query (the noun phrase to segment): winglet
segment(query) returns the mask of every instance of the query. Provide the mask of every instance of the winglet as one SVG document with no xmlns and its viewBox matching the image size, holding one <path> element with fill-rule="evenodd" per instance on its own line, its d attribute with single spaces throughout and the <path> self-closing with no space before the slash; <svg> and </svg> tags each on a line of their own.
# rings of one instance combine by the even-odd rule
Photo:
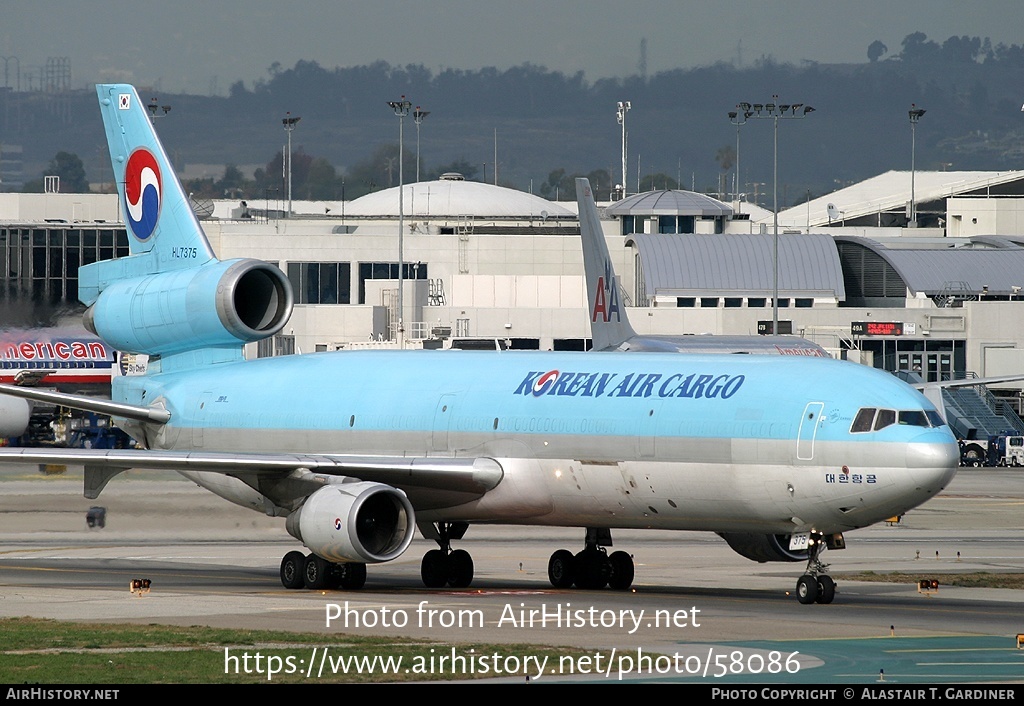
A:
<svg viewBox="0 0 1024 706">
<path fill-rule="evenodd" d="M 636 334 L 629 322 L 621 301 L 619 283 L 614 271 L 589 182 L 587 178 L 576 178 L 576 187 L 585 274 L 588 298 L 588 315 L 591 325 L 594 350 L 614 349 Z"/>
</svg>

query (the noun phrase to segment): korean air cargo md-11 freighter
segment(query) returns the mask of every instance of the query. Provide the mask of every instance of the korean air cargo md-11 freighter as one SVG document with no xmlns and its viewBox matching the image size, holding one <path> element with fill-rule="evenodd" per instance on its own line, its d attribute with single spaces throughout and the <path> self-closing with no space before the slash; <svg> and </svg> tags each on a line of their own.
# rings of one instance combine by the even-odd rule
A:
<svg viewBox="0 0 1024 706">
<path fill-rule="evenodd" d="M 287 529 L 309 552 L 290 551 L 281 561 L 281 580 L 287 588 L 361 587 L 369 564 L 391 561 L 407 550 L 416 528 L 439 545 L 422 559 L 421 576 L 428 587 L 470 585 L 474 562 L 465 550 L 451 548 L 475 522 L 585 528 L 583 549 L 555 551 L 548 566 L 554 586 L 627 589 L 633 580 L 634 563 L 626 551 L 607 552 L 615 527 L 716 531 L 740 554 L 758 561 L 807 561 L 796 590 L 802 603 L 831 602 L 836 588 L 819 559 L 822 549 L 843 547 L 843 533 L 905 512 L 937 494 L 956 473 L 958 454 L 955 439 L 924 397 L 891 375 L 855 364 L 807 357 L 601 353 L 422 351 L 341 351 L 245 361 L 242 345 L 282 329 L 293 303 L 288 281 L 278 268 L 256 260 L 216 260 L 131 85 L 100 85 L 97 92 L 131 240 L 131 256 L 82 267 L 79 282 L 89 325 L 113 348 L 150 355 L 146 375 L 115 378 L 112 401 L 104 406 L 66 394 L 61 402 L 109 413 L 146 448 L 132 451 L 11 450 L 3 459 L 85 464 L 87 497 L 95 497 L 111 477 L 130 467 L 174 469 L 232 502 L 284 519 Z"/>
</svg>

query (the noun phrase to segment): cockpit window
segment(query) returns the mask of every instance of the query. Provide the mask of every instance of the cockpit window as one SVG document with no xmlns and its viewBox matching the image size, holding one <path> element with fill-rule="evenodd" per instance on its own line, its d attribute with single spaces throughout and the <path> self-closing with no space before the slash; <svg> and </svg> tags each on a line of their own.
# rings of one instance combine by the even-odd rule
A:
<svg viewBox="0 0 1024 706">
<path fill-rule="evenodd" d="M 930 425 L 924 410 L 912 410 L 910 411 L 899 411 L 899 424 L 924 427 L 929 427 Z"/>
<path fill-rule="evenodd" d="M 880 430 L 895 424 L 924 427 L 924 428 L 945 426 L 945 422 L 936 410 L 900 410 L 869 408 L 861 408 L 857 413 L 850 429 L 851 433 L 861 433 Z"/>
<path fill-rule="evenodd" d="M 877 431 L 893 424 L 896 422 L 896 414 L 895 410 L 885 409 L 880 409 L 876 419 L 874 429 Z"/>
<path fill-rule="evenodd" d="M 863 408 L 858 411 L 851 427 L 851 433 L 860 433 L 870 431 L 876 410 L 875 408 Z"/>
</svg>

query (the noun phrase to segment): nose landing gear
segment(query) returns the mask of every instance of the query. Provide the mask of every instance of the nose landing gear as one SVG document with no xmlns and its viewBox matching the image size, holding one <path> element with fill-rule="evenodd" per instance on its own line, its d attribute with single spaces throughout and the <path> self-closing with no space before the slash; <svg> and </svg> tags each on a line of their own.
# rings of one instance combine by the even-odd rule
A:
<svg viewBox="0 0 1024 706">
<path fill-rule="evenodd" d="M 813 533 L 808 548 L 808 560 L 806 572 L 798 580 L 796 586 L 796 593 L 798 600 L 801 604 L 829 604 L 833 602 L 836 591 L 836 582 L 826 573 L 829 565 L 821 562 L 819 556 L 826 547 L 826 541 L 822 535 Z"/>
</svg>

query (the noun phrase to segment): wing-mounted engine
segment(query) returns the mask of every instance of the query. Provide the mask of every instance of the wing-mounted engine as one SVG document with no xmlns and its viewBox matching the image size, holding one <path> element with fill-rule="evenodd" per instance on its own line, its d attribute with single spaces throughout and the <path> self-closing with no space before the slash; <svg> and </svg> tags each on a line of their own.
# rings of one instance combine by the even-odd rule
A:
<svg viewBox="0 0 1024 706">
<path fill-rule="evenodd" d="M 385 484 L 359 481 L 329 485 L 311 494 L 299 509 L 288 516 L 286 527 L 289 533 L 301 541 L 314 553 L 324 559 L 336 562 L 380 563 L 396 559 L 408 548 L 414 536 L 415 520 L 413 507 L 403 492 Z"/>
<path fill-rule="evenodd" d="M 787 562 L 808 561 L 808 550 L 793 551 L 789 549 L 789 535 L 734 533 L 718 533 L 734 551 L 747 558 L 761 563 L 770 562 Z"/>
<path fill-rule="evenodd" d="M 31 411 L 31 404 L 26 400 L 0 395 L 0 439 L 21 436 L 26 430 L 29 424 Z"/>
<path fill-rule="evenodd" d="M 85 314 L 85 326 L 117 350 L 154 355 L 168 355 L 198 348 L 244 344 L 267 337 L 281 330 L 291 314 L 293 299 L 290 283 L 280 269 L 266 262 L 250 259 L 214 260 L 203 265 L 113 281 L 105 286 Z"/>
</svg>

